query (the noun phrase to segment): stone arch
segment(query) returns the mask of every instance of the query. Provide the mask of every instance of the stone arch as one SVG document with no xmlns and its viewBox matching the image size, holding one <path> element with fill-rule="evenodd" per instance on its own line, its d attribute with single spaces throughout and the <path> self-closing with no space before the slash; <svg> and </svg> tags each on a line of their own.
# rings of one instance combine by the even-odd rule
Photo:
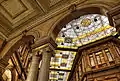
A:
<svg viewBox="0 0 120 81">
<path fill-rule="evenodd" d="M 97 14 L 106 15 L 107 17 L 106 13 L 113 7 L 113 5 L 101 2 L 98 1 L 97 3 L 97 1 L 93 3 L 88 3 L 80 5 L 78 5 L 78 8 L 76 5 L 76 9 L 74 11 L 70 12 L 68 8 L 68 13 L 63 14 L 63 16 L 58 19 L 53 25 L 50 32 L 49 31 L 49 35 L 50 35 L 54 38 L 56 38 L 58 34 L 63 27 L 64 26 L 69 22 L 74 19 L 78 18 L 80 16 L 88 14 Z M 115 7 L 115 4 L 114 5 Z"/>
</svg>

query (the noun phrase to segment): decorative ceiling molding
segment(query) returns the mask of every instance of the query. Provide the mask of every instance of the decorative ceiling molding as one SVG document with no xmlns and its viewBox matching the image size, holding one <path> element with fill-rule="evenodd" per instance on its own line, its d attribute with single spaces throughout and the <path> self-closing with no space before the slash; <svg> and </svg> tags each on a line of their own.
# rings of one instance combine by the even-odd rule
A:
<svg viewBox="0 0 120 81">
<path fill-rule="evenodd" d="M 0 38 L 4 40 L 8 38 L 9 37 L 6 37 L 1 31 L 0 34 Z"/>
<path fill-rule="evenodd" d="M 35 13 L 33 12 L 34 13 L 33 15 L 32 13 L 32 17 L 28 16 L 22 19 L 18 22 L 13 25 L 10 26 L 13 27 L 12 31 L 10 31 L 15 33 L 17 31 L 16 36 L 17 34 L 18 36 L 17 32 L 18 33 L 20 34 L 21 32 L 20 31 L 28 30 L 29 30 L 36 26 L 37 25 L 42 23 L 46 21 L 47 20 L 48 20 L 53 17 L 59 14 L 64 12 L 65 10 L 66 12 L 64 13 L 68 12 L 67 9 L 68 11 L 69 7 L 72 3 L 70 3 L 68 0 L 66 4 L 65 1 L 63 5 L 62 3 L 62 5 L 50 10 L 50 11 L 45 14 L 44 12 L 45 11 L 41 11 L 43 10 L 40 8 L 41 10 L 39 11 L 35 11 Z M 40 7 L 36 1 L 31 1 L 33 0 L 30 1 L 28 2 L 33 4 L 34 7 L 34 5 L 38 5 L 37 8 L 39 6 Z M 44 13 L 44 15 L 42 15 L 38 14 L 39 13 L 37 12 L 41 13 L 39 12 Z M 74 1 L 77 3 L 78 3 L 78 1 Z M 34 15 L 36 13 L 37 15 L 36 16 Z M 18 29 L 20 30 L 19 32 Z M 68 4 L 69 2 L 70 4 Z M 23 22 L 25 23 L 22 23 Z"/>
<path fill-rule="evenodd" d="M 50 6 L 49 3 L 51 2 L 48 0 L 43 1 L 45 0 L 35 0 L 45 13 L 46 12 L 49 10 Z"/>
<path fill-rule="evenodd" d="M 18 0 L 6 0 L 8 1 L 3 1 L 1 4 L 1 8 L 6 12 L 5 13 L 13 19 L 14 19 L 18 16 L 23 13 L 27 10 L 27 8 L 22 1 Z M 4 13 L 4 12 L 0 12 L 3 13 Z M 15 6 L 12 6 L 13 5 Z M 16 8 L 15 9 L 15 7 L 16 7 Z"/>
<path fill-rule="evenodd" d="M 25 34 L 28 35 L 33 35 L 35 37 L 34 41 L 36 41 L 41 37 L 42 31 L 41 32 L 37 30 L 33 30 L 29 31 Z"/>
<path fill-rule="evenodd" d="M 63 0 L 50 0 L 50 6 L 52 6 L 56 4 L 61 1 Z"/>
<path fill-rule="evenodd" d="M 33 17 L 39 13 L 43 13 L 43 11 L 42 10 L 36 11 L 32 5 L 31 4 L 31 3 L 26 0 L 5 0 L 1 2 L 0 5 L 0 14 L 1 14 L 3 19 L 7 19 L 8 21 L 8 23 L 10 23 L 12 28 L 14 28 L 24 22 L 27 21 L 26 18 L 26 16 L 28 20 L 29 19 Z"/>
<path fill-rule="evenodd" d="M 48 20 L 61 13 L 63 13 L 63 12 L 65 13 L 68 12 L 67 9 L 68 11 L 68 9 L 70 5 L 66 4 L 65 5 L 57 9 L 55 9 L 51 11 L 48 13 L 47 13 L 44 15 L 37 17 L 36 20 L 32 20 L 30 23 L 26 24 L 20 28 L 20 31 L 14 30 L 12 31 L 15 33 L 16 31 L 16 35 L 14 34 L 12 33 L 9 37 L 9 39 L 13 38 L 13 37 L 18 35 L 23 31 L 25 30 L 29 30 L 28 31 L 32 29 L 36 26 L 40 24 L 46 22 L 44 21 Z M 63 11 L 66 11 L 65 12 Z M 12 37 L 11 37 L 11 36 L 12 36 Z"/>
</svg>

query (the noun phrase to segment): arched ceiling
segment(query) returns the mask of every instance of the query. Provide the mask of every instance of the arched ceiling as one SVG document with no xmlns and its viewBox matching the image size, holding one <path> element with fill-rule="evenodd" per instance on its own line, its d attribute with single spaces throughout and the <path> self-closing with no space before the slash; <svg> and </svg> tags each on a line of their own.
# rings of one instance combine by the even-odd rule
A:
<svg viewBox="0 0 120 81">
<path fill-rule="evenodd" d="M 51 19 L 52 18 L 58 14 L 59 14 L 67 10 L 71 5 L 75 4 L 79 7 L 84 5 L 96 3 L 97 1 L 97 3 L 102 2 L 100 3 L 106 4 L 108 3 L 109 5 L 107 6 L 111 6 L 111 7 L 116 5 L 120 0 L 105 0 L 104 2 L 101 0 L 95 1 L 97 0 L 0 0 L 0 34 L 2 38 L 3 36 L 6 40 L 9 36 L 16 34 L 20 34 L 22 31 L 26 30 L 30 30 L 30 29 L 35 27 L 37 25 L 41 23 L 43 23 L 47 20 Z"/>
<path fill-rule="evenodd" d="M 7 37 L 6 38 L 8 37 L 10 33 L 14 32 L 27 24 L 34 21 L 35 20 L 39 17 L 41 17 L 47 14 L 53 10 L 55 9 L 54 6 L 59 5 L 66 1 L 67 0 L 0 0 L 0 32 L 5 33 L 3 34 Z"/>
</svg>

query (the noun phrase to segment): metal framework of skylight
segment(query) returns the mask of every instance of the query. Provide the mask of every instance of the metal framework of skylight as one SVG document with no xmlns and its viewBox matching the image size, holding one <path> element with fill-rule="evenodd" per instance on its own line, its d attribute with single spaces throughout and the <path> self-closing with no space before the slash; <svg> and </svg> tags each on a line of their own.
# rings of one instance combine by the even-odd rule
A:
<svg viewBox="0 0 120 81">
<path fill-rule="evenodd" d="M 115 33 L 116 33 L 116 29 L 115 28 L 110 26 L 109 23 L 108 18 L 105 16 L 98 14 L 90 14 L 81 16 L 77 19 L 75 19 L 71 21 L 67 24 L 62 29 L 59 33 L 57 38 L 56 39 L 58 45 L 58 49 L 56 51 L 55 57 L 51 58 L 50 69 L 51 69 L 50 72 L 50 81 L 67 81 L 67 77 L 68 77 L 70 72 L 69 71 L 71 70 L 76 53 L 76 49 L 80 46 L 91 43 L 91 42 L 95 42 L 95 41 L 100 39 L 111 35 Z M 62 72 L 62 76 L 61 74 Z"/>
</svg>

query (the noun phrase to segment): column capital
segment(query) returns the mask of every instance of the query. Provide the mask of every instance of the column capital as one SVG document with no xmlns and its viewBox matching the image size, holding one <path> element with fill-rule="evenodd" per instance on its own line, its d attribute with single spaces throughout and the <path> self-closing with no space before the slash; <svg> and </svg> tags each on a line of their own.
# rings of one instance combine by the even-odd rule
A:
<svg viewBox="0 0 120 81">
<path fill-rule="evenodd" d="M 48 37 L 39 38 L 41 39 L 37 41 L 32 45 L 32 49 L 35 49 L 46 44 L 48 44 L 52 46 L 54 48 L 58 47 L 57 46 L 56 42 L 55 41 L 52 37 L 46 36 Z"/>
<path fill-rule="evenodd" d="M 32 48 L 33 50 L 31 51 L 35 52 L 36 51 L 40 51 L 42 54 L 42 51 L 47 51 L 45 52 L 52 53 L 54 55 L 55 54 L 55 50 L 57 47 L 57 45 L 54 40 L 50 37 L 46 37 L 40 40 L 38 41 L 40 42 L 36 42 L 33 46 L 32 44 Z"/>
<path fill-rule="evenodd" d="M 41 50 L 37 50 L 33 49 L 31 53 L 29 55 L 29 61 L 32 61 L 32 59 L 34 56 L 41 57 L 40 59 L 42 59 L 42 55 L 43 51 Z"/>
<path fill-rule="evenodd" d="M 49 43 L 46 44 L 41 46 L 40 46 L 34 49 L 33 48 L 33 52 L 37 52 L 36 55 L 41 54 L 44 52 L 51 53 L 52 53 L 53 57 L 55 53 L 55 48 Z M 39 52 L 39 53 L 38 54 L 38 52 Z"/>
</svg>

